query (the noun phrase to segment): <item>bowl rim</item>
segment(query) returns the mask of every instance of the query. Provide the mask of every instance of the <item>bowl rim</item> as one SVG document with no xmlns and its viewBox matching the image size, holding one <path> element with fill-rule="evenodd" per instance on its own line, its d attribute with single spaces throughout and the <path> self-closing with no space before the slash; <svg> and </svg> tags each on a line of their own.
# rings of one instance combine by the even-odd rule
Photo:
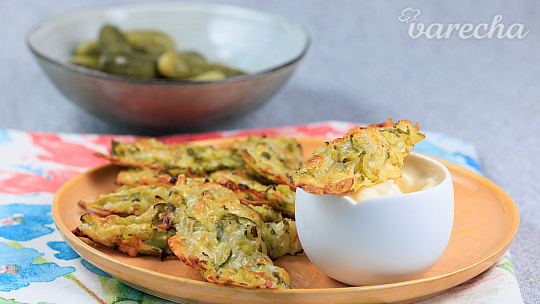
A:
<svg viewBox="0 0 540 304">
<path fill-rule="evenodd" d="M 174 2 L 157 2 L 153 3 L 125 3 L 106 5 L 96 5 L 68 11 L 63 13 L 48 17 L 40 21 L 30 29 L 26 37 L 26 45 L 37 58 L 45 61 L 58 67 L 64 68 L 72 72 L 83 74 L 91 77 L 104 79 L 112 81 L 123 82 L 146 85 L 167 86 L 202 86 L 210 84 L 217 84 L 234 83 L 268 76 L 280 70 L 296 65 L 306 54 L 311 45 L 311 36 L 304 26 L 289 20 L 281 15 L 265 12 L 261 10 L 238 5 L 222 4 L 218 3 Z M 247 73 L 242 75 L 227 77 L 221 80 L 207 81 L 189 81 L 176 79 L 158 78 L 139 78 L 122 76 L 91 69 L 55 59 L 41 51 L 32 43 L 32 36 L 43 27 L 67 16 L 74 13 L 81 13 L 102 10 L 127 9 L 139 9 L 147 7 L 155 8 L 160 6 L 165 6 L 200 8 L 217 8 L 240 11 L 247 13 L 261 15 L 284 22 L 300 31 L 305 39 L 305 42 L 300 53 L 294 57 L 276 66 L 272 67 L 253 73 Z"/>
</svg>

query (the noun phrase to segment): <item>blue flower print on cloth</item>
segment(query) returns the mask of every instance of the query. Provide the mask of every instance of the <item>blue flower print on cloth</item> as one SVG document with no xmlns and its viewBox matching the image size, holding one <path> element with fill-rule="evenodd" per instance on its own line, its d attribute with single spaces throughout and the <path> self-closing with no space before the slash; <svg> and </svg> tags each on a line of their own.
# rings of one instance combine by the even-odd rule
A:
<svg viewBox="0 0 540 304">
<path fill-rule="evenodd" d="M 61 267 L 54 263 L 49 262 L 42 258 L 43 254 L 34 249 L 28 248 L 23 248 L 19 243 L 13 243 L 14 247 L 0 241 L 0 291 L 6 292 L 19 289 L 28 286 L 33 282 L 50 282 L 60 277 L 75 271 L 75 267 Z"/>
<path fill-rule="evenodd" d="M 103 277 L 110 278 L 112 278 L 112 276 L 93 265 L 84 259 L 81 259 L 81 264 L 87 269 L 93 273 Z"/>
<path fill-rule="evenodd" d="M 47 246 L 54 250 L 58 251 L 59 252 L 54 254 L 55 257 L 61 260 L 70 260 L 78 258 L 79 256 L 66 242 L 60 241 L 52 241 L 47 243 Z"/>
<path fill-rule="evenodd" d="M 0 205 L 0 236 L 9 240 L 16 241 L 27 241 L 53 232 L 54 230 L 46 226 L 46 225 L 54 223 L 51 214 L 51 207 L 47 205 L 8 204 L 10 205 Z"/>
</svg>

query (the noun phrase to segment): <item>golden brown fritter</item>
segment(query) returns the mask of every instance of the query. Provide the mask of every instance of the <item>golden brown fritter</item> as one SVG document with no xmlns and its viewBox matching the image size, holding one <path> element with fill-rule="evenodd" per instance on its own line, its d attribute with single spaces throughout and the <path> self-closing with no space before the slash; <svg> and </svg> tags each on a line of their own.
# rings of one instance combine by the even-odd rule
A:
<svg viewBox="0 0 540 304">
<path fill-rule="evenodd" d="M 251 178 L 243 171 L 238 170 L 222 170 L 212 173 L 208 178 L 212 181 L 219 183 L 232 190 L 245 202 L 251 205 L 266 205 L 270 206 L 277 211 L 290 218 L 294 218 L 295 206 L 294 202 L 295 198 L 295 188 L 288 185 L 279 184 L 265 185 Z"/>
<path fill-rule="evenodd" d="M 171 185 L 158 186 L 148 185 L 142 185 L 138 186 L 123 186 L 115 190 L 114 192 L 100 195 L 95 201 L 89 202 L 79 202 L 79 205 L 89 210 L 94 212 L 98 210 L 102 213 L 108 213 L 124 215 L 140 215 L 146 212 L 156 201 L 156 199 L 161 199 L 168 200 Z"/>
<path fill-rule="evenodd" d="M 94 155 L 107 159 L 113 163 L 124 166 L 141 167 L 148 167 L 165 172 L 171 175 L 184 174 L 190 176 L 205 176 L 207 173 L 223 169 L 234 169 L 243 167 L 243 162 L 240 157 L 229 150 L 219 149 L 209 146 L 203 146 L 191 144 L 175 143 L 168 145 L 153 138 L 148 139 L 144 138 L 132 143 L 113 142 L 110 155 L 106 155 L 98 153 Z"/>
<path fill-rule="evenodd" d="M 247 173 L 264 184 L 288 184 L 291 173 L 301 165 L 302 161 L 302 149 L 298 142 L 293 138 L 251 136 L 245 141 L 240 141 L 234 144 L 232 149 L 241 155 L 246 165 Z"/>
<path fill-rule="evenodd" d="M 140 254 L 156 256 L 164 258 L 172 253 L 168 246 L 167 240 L 174 234 L 174 230 L 167 231 L 159 227 L 161 223 L 160 216 L 165 206 L 165 203 L 158 203 L 144 213 L 138 216 L 121 217 L 117 215 L 110 215 L 104 218 L 99 217 L 95 215 L 87 213 L 81 216 L 82 224 L 72 232 L 78 237 L 85 238 L 108 247 L 114 248 L 126 253 L 133 257 Z"/>
<path fill-rule="evenodd" d="M 133 186 L 138 185 L 174 185 L 170 181 L 172 176 L 166 173 L 159 170 L 154 169 L 147 167 L 126 167 L 119 172 L 116 179 L 116 183 L 119 185 L 129 185 Z"/>
<path fill-rule="evenodd" d="M 267 203 L 266 198 L 261 190 L 264 190 L 268 187 L 248 178 L 243 171 L 237 170 L 232 171 L 230 170 L 221 170 L 211 174 L 208 178 L 210 181 L 215 182 L 227 188 L 235 193 L 240 199 L 246 203 L 251 204 L 259 205 Z"/>
<path fill-rule="evenodd" d="M 176 230 L 176 235 L 169 240 L 169 246 L 177 256 L 189 266 L 200 270 L 202 274 L 208 281 L 224 285 L 231 285 L 252 288 L 290 288 L 290 278 L 288 273 L 283 269 L 274 265 L 267 253 L 267 246 L 262 237 L 261 227 L 262 221 L 259 214 L 246 204 L 242 203 L 232 191 L 216 183 L 209 182 L 204 184 L 188 185 L 179 178 L 179 182 L 171 189 L 170 202 L 175 208 L 166 216 Z M 291 231 L 281 229 L 282 233 Z"/>
<path fill-rule="evenodd" d="M 414 145 L 425 137 L 420 133 L 417 124 L 413 126 L 410 121 L 402 120 L 395 124 L 390 118 L 386 123 L 359 127 L 351 130 L 341 138 L 336 139 L 319 148 L 302 164 L 301 168 L 292 174 L 293 185 L 300 187 L 307 192 L 318 194 L 335 194 L 342 195 L 356 191 L 362 186 L 371 185 L 392 178 L 400 177 L 404 159 L 412 149 Z"/>
<path fill-rule="evenodd" d="M 280 184 L 278 185 L 272 185 L 268 187 L 265 191 L 265 197 L 271 202 L 270 206 L 287 217 L 295 219 L 295 203 L 296 191 L 295 187 L 288 185 Z"/>
<path fill-rule="evenodd" d="M 283 218 L 283 219 L 270 222 L 266 222 L 261 225 L 262 238 L 267 246 L 268 256 L 273 259 L 275 259 L 286 254 L 294 255 L 303 251 L 302 247 L 299 240 L 296 227 L 296 223 L 294 220 Z"/>
</svg>

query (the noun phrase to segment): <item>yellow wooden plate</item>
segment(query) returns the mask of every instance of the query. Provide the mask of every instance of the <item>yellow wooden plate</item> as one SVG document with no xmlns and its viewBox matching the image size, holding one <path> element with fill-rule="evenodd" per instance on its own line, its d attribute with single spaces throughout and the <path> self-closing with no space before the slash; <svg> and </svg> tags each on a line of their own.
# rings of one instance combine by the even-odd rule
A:
<svg viewBox="0 0 540 304">
<path fill-rule="evenodd" d="M 441 259 L 428 273 L 415 280 L 383 285 L 355 287 L 347 286 L 328 277 L 312 264 L 304 254 L 279 258 L 275 263 L 285 268 L 291 275 L 293 290 L 254 290 L 216 285 L 205 282 L 201 275 L 178 260 L 161 261 L 157 258 L 140 256 L 133 258 L 121 252 L 101 246 L 90 246 L 80 240 L 70 232 L 81 223 L 79 218 L 85 211 L 77 204 L 81 200 L 93 200 L 100 194 L 110 192 L 115 188 L 114 181 L 119 168 L 109 164 L 97 167 L 72 179 L 60 188 L 53 201 L 52 215 L 59 230 L 66 242 L 87 261 L 128 285 L 151 294 L 174 301 L 193 303 L 219 302 L 242 303 L 378 303 L 391 302 L 410 303 L 433 297 L 485 271 L 495 263 L 511 244 L 518 226 L 519 218 L 517 207 L 509 196 L 499 187 L 485 177 L 452 163 L 441 161 L 451 172 L 455 189 L 455 213 L 454 226 L 448 247 Z M 297 138 L 307 156 L 325 141 L 319 138 Z M 234 139 L 227 138 L 201 141 L 197 143 L 227 146 Z"/>
</svg>

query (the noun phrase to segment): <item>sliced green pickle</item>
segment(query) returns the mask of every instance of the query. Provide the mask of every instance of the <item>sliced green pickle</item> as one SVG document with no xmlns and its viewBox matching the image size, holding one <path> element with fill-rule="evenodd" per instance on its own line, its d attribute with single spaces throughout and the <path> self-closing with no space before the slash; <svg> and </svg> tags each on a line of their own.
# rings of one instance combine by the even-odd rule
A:
<svg viewBox="0 0 540 304">
<path fill-rule="evenodd" d="M 106 53 L 100 57 L 100 63 L 102 71 L 118 75 L 140 78 L 154 78 L 158 76 L 155 64 L 155 60 L 153 58 L 146 55 L 134 53 Z"/>
<path fill-rule="evenodd" d="M 100 45 L 99 41 L 95 40 L 91 41 L 85 42 L 77 46 L 75 50 L 75 55 L 87 55 L 96 57 L 100 55 L 101 50 L 100 49 Z"/>
<path fill-rule="evenodd" d="M 164 33 L 157 31 L 143 30 L 138 31 L 130 31 L 125 33 L 126 38 L 133 48 L 137 51 L 149 54 L 159 55 L 165 52 L 175 50 L 175 42 L 171 37 Z"/>
<path fill-rule="evenodd" d="M 81 66 L 92 69 L 98 70 L 100 69 L 99 58 L 100 57 L 88 55 L 76 55 L 71 59 L 71 63 L 76 65 Z"/>
<path fill-rule="evenodd" d="M 124 35 L 118 28 L 110 25 L 105 25 L 101 30 L 99 36 L 99 41 L 101 53 L 128 53 L 133 52 L 133 49 Z"/>
<path fill-rule="evenodd" d="M 194 81 L 213 81 L 220 80 L 226 78 L 226 76 L 223 72 L 214 70 L 210 71 L 204 72 L 193 77 L 189 78 L 189 80 Z"/>
</svg>

